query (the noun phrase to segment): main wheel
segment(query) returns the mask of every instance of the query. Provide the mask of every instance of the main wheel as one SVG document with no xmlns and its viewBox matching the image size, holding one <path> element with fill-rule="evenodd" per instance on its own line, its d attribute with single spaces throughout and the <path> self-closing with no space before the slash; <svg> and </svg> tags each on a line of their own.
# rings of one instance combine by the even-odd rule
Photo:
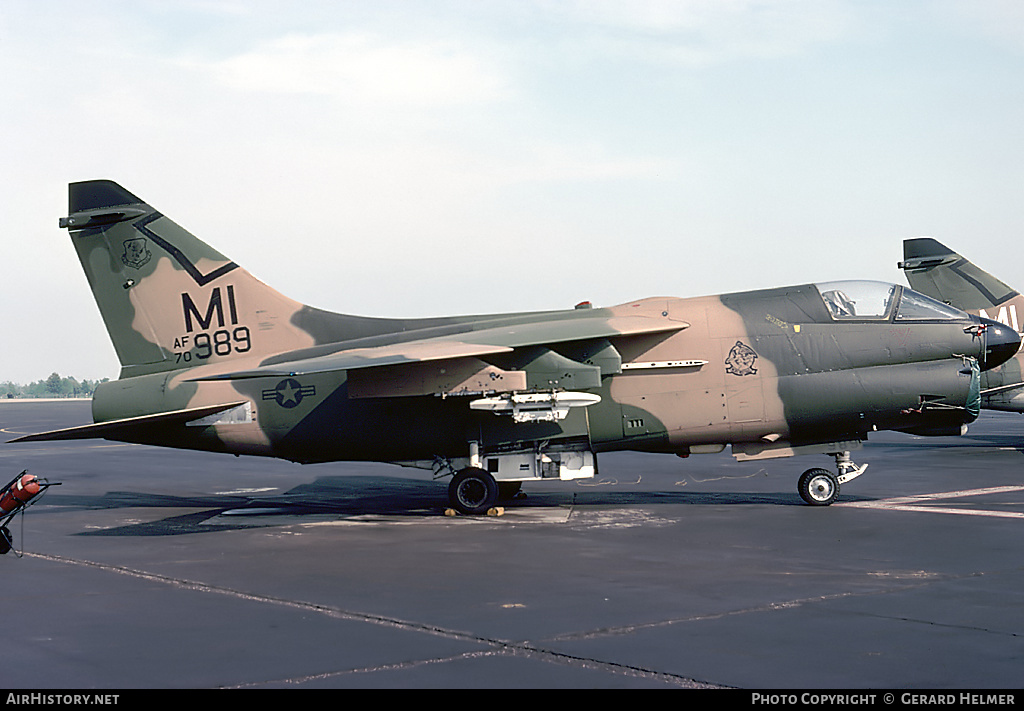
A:
<svg viewBox="0 0 1024 711">
<path fill-rule="evenodd" d="M 798 483 L 798 490 L 802 498 L 807 504 L 815 506 L 828 506 L 836 500 L 839 492 L 839 484 L 836 476 L 828 470 L 820 468 L 813 468 L 804 472 L 801 476 Z"/>
<path fill-rule="evenodd" d="M 472 515 L 485 513 L 489 509 L 495 505 L 498 497 L 498 485 L 491 474 L 479 468 L 468 467 L 455 474 L 448 488 L 449 499 L 453 508 L 462 513 Z"/>
</svg>

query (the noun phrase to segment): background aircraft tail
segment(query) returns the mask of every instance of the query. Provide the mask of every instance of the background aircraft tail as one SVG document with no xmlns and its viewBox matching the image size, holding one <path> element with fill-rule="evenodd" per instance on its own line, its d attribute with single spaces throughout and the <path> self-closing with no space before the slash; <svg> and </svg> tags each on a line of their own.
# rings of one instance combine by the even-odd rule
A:
<svg viewBox="0 0 1024 711">
<path fill-rule="evenodd" d="M 968 260 L 932 238 L 916 238 L 904 240 L 904 261 L 898 263 L 899 267 L 905 271 L 908 282 L 913 289 L 971 313 L 999 321 L 1020 332 L 1021 321 L 1024 317 L 1024 300 L 1018 292 L 997 278 L 979 268 Z"/>
<path fill-rule="evenodd" d="M 917 238 L 904 240 L 904 261 L 897 263 L 905 272 L 909 283 L 913 289 L 979 316 L 995 320 L 1012 328 L 1019 333 L 1024 325 L 1024 297 L 1006 284 L 932 238 Z M 1019 353 L 999 367 L 982 374 L 982 408 L 1018 412 L 1024 412 L 1024 354 Z"/>
<path fill-rule="evenodd" d="M 68 229 L 122 367 L 121 377 L 171 370 L 259 356 L 313 345 L 319 340 L 312 329 L 304 327 L 300 312 L 317 312 L 287 298 L 260 281 L 232 261 L 114 182 L 104 180 L 73 183 L 69 186 L 69 216 L 59 222 Z"/>
</svg>

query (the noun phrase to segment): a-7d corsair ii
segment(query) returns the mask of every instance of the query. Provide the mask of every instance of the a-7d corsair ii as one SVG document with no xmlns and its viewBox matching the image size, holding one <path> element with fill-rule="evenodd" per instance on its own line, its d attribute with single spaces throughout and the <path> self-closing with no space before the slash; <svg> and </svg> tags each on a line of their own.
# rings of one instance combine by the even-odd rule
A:
<svg viewBox="0 0 1024 711">
<path fill-rule="evenodd" d="M 480 513 L 517 491 L 522 481 L 594 476 L 597 452 L 632 450 L 685 455 L 731 449 L 740 460 L 818 453 L 834 455 L 839 474 L 813 467 L 800 478 L 798 489 L 808 504 L 832 503 L 841 483 L 863 472 L 848 456 L 874 429 L 933 434 L 959 433 L 976 418 L 980 371 L 1000 364 L 1018 350 L 1020 336 L 1012 329 L 980 319 L 897 285 L 873 282 L 835 282 L 695 298 L 650 298 L 605 308 L 416 319 L 367 318 L 321 311 L 287 299 L 114 182 L 94 181 L 70 184 L 70 215 L 60 223 L 69 230 L 123 368 L 119 380 L 98 386 L 92 403 L 95 424 L 23 437 L 19 441 L 90 438 L 275 457 L 306 463 L 359 459 L 417 466 L 452 477 L 448 490 L 452 506 L 464 513 Z"/>
</svg>

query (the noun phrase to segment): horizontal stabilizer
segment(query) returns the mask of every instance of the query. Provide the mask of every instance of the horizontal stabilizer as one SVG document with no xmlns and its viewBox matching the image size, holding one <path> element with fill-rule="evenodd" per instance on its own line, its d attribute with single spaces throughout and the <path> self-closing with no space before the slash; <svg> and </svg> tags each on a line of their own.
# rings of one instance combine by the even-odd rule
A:
<svg viewBox="0 0 1024 711">
<path fill-rule="evenodd" d="M 181 410 L 137 417 L 121 419 L 28 435 L 9 440 L 9 443 L 88 439 L 97 438 L 116 439 L 118 434 L 135 430 L 139 427 L 150 427 L 155 425 L 182 424 L 243 405 L 244 401 Z"/>
<path fill-rule="evenodd" d="M 1024 389 L 1024 382 L 1018 382 L 981 390 L 981 396 L 987 396 L 1010 391 L 1017 389 Z"/>
</svg>

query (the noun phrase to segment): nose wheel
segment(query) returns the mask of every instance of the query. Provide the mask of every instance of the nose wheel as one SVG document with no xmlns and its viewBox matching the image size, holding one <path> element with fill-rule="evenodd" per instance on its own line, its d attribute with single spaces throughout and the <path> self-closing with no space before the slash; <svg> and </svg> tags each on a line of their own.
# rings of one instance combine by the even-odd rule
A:
<svg viewBox="0 0 1024 711">
<path fill-rule="evenodd" d="M 802 499 L 808 504 L 814 506 L 827 506 L 834 502 L 839 493 L 839 483 L 836 476 L 828 470 L 821 468 L 813 468 L 804 472 L 801 476 L 798 483 L 798 490 Z"/>
<path fill-rule="evenodd" d="M 834 453 L 838 471 L 838 475 L 826 469 L 820 468 L 813 468 L 806 471 L 802 474 L 798 482 L 798 491 L 802 499 L 808 504 L 814 506 L 827 506 L 833 503 L 838 496 L 841 485 L 861 475 L 867 468 L 867 464 L 859 466 L 852 462 L 848 451 Z"/>
</svg>

